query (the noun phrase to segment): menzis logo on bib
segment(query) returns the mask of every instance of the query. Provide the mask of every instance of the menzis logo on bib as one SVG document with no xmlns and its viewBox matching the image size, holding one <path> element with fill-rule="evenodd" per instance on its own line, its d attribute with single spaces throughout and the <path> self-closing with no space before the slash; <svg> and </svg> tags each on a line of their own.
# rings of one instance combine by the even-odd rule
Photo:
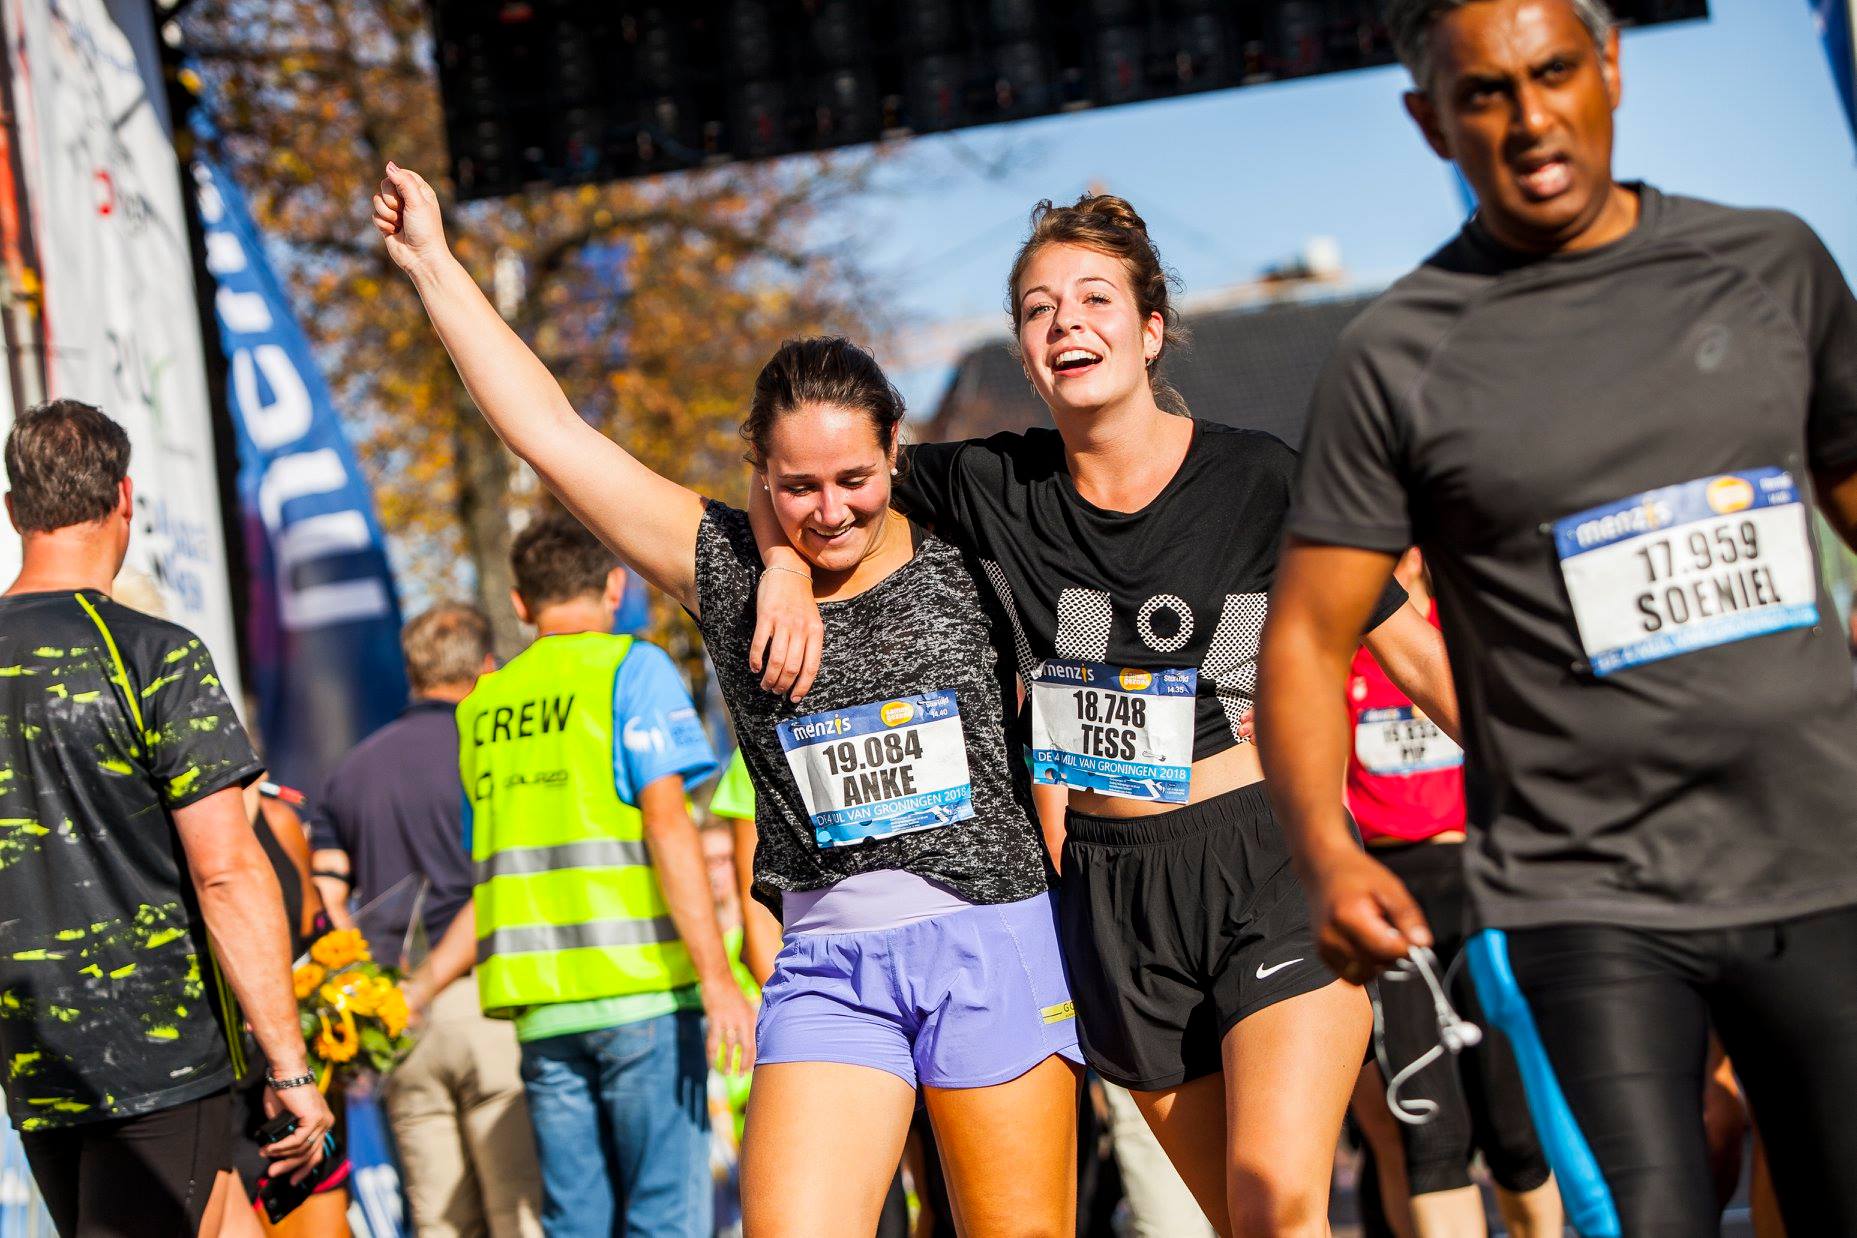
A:
<svg viewBox="0 0 1857 1238">
<path fill-rule="evenodd" d="M 1564 518 L 1553 525 L 1556 546 L 1582 646 L 1595 676 L 1703 649 L 1818 622 L 1816 571 L 1804 502 L 1790 472 L 1770 467 L 1706 477 L 1629 497 Z"/>
</svg>

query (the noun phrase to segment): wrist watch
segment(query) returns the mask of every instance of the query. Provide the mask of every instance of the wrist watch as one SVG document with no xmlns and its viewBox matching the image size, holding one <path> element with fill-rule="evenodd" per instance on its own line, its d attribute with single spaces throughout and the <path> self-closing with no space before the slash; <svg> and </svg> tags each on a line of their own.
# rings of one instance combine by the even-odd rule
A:
<svg viewBox="0 0 1857 1238">
<path fill-rule="evenodd" d="M 271 1075 L 267 1069 L 265 1080 L 266 1086 L 275 1091 L 282 1091 L 315 1084 L 316 1080 L 314 1073 L 306 1073 L 301 1075 L 284 1078 L 279 1078 Z"/>
</svg>

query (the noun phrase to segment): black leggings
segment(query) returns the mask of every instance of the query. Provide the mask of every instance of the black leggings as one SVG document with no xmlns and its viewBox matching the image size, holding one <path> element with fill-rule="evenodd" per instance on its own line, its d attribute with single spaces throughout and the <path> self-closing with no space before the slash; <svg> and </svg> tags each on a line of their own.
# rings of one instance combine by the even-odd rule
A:
<svg viewBox="0 0 1857 1238">
<path fill-rule="evenodd" d="M 1548 1179 L 1549 1169 L 1528 1113 L 1521 1077 L 1506 1038 L 1483 1020 L 1466 967 L 1459 965 L 1448 992 L 1460 1015 L 1486 1028 L 1484 1042 L 1453 1057 L 1447 1055 L 1418 1072 L 1399 1089 L 1401 1100 L 1428 1099 L 1438 1105 L 1432 1120 L 1421 1126 L 1398 1123 L 1412 1196 L 1470 1186 L 1469 1165 L 1474 1151 L 1481 1151 L 1497 1185 L 1516 1194 L 1538 1188 Z M 1372 854 L 1402 879 L 1422 909 L 1432 930 L 1439 965 L 1449 970 L 1464 945 L 1465 894 L 1461 843 L 1419 843 L 1373 849 Z M 1429 988 L 1416 976 L 1383 978 L 1378 988 L 1384 1021 L 1384 1042 L 1389 1065 L 1397 1072 L 1439 1044 L 1439 1029 Z"/>
<path fill-rule="evenodd" d="M 1857 924 L 1857 907 L 1794 920 L 1726 930 L 1683 932 L 1638 930 L 1608 925 L 1565 925 L 1508 932 L 1508 959 L 1574 1120 L 1593 1154 L 1625 1235 L 1716 1236 L 1720 1220 L 1704 1135 L 1702 1107 L 1710 1025 L 1714 1025 L 1744 1087 L 1767 1150 L 1782 1213 L 1792 1234 L 1857 1234 Z"/>
<path fill-rule="evenodd" d="M 66 1238 L 139 1238 L 146 1235 L 196 1235 L 218 1172 L 231 1166 L 230 1100 L 224 1090 L 201 1099 L 140 1116 L 22 1134 L 22 1143 L 35 1178 L 57 1231 Z"/>
</svg>

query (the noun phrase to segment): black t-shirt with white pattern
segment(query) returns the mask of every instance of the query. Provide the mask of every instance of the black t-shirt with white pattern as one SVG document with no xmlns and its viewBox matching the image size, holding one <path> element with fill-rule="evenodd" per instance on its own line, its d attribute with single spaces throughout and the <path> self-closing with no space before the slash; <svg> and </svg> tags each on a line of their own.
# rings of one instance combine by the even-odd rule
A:
<svg viewBox="0 0 1857 1238">
<path fill-rule="evenodd" d="M 824 635 L 822 666 L 810 692 L 798 705 L 764 690 L 747 662 L 762 562 L 745 512 L 710 502 L 699 529 L 696 552 L 699 625 L 756 792 L 755 895 L 778 914 L 780 892 L 817 890 L 847 876 L 883 869 L 904 870 L 947 886 L 971 903 L 1012 903 L 1045 892 L 1053 879 L 1031 801 L 1027 766 L 1006 738 L 1016 701 L 1015 672 L 1000 652 L 1009 641 L 1001 608 L 976 581 L 973 563 L 945 540 L 924 536 L 910 561 L 862 594 L 820 606 Z M 949 826 L 835 847 L 816 846 L 814 828 L 775 729 L 782 721 L 935 691 L 953 691 L 959 706 L 974 816 Z"/>
<path fill-rule="evenodd" d="M 1020 673 L 1029 684 L 1046 658 L 1072 659 L 1141 669 L 1186 668 L 1199 671 L 1192 756 L 1200 760 L 1240 743 L 1239 720 L 1254 701 L 1257 651 L 1297 469 L 1297 453 L 1272 435 L 1196 419 L 1193 441 L 1178 471 L 1159 495 L 1140 511 L 1122 514 L 1097 507 L 1079 494 L 1065 464 L 1062 439 L 1054 429 L 1036 429 L 971 441 L 911 447 L 895 491 L 897 507 L 980 558 L 986 575 L 1009 612 Z M 1405 601 L 1405 592 L 1393 583 L 1376 608 L 1369 631 L 1391 616 Z"/>
</svg>

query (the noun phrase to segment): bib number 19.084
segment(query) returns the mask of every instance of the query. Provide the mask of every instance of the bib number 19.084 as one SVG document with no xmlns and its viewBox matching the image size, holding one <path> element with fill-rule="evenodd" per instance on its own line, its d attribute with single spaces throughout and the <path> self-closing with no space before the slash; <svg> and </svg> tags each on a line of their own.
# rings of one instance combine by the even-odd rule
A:
<svg viewBox="0 0 1857 1238">
<path fill-rule="evenodd" d="M 848 740 L 822 746 L 820 752 L 833 776 L 842 776 L 899 764 L 912 759 L 920 759 L 924 753 L 921 734 L 911 731 L 904 734 L 890 733 L 865 737 L 861 742 Z"/>
</svg>

